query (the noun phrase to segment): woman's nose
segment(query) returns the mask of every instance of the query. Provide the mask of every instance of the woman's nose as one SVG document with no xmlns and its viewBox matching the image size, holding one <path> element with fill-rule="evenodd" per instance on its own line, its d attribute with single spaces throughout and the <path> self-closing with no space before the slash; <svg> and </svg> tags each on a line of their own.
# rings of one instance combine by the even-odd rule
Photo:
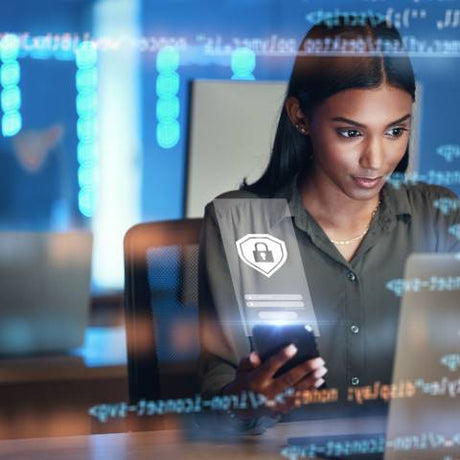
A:
<svg viewBox="0 0 460 460">
<path fill-rule="evenodd" d="M 384 153 L 384 149 L 383 142 L 377 139 L 371 139 L 365 146 L 360 158 L 360 166 L 366 169 L 375 170 L 379 170 L 383 167 Z"/>
</svg>

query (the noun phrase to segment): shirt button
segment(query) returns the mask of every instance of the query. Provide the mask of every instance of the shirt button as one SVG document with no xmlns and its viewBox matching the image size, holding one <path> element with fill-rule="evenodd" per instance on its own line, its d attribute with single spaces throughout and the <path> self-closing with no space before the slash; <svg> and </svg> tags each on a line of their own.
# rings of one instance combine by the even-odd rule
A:
<svg viewBox="0 0 460 460">
<path fill-rule="evenodd" d="M 351 281 L 355 281 L 356 279 L 356 275 L 351 271 L 349 271 L 346 276 L 347 276 L 347 279 Z"/>
<path fill-rule="evenodd" d="M 357 334 L 359 331 L 359 327 L 356 325 L 352 325 L 350 328 L 351 332 L 355 334 Z"/>
<path fill-rule="evenodd" d="M 360 381 L 358 377 L 352 377 L 351 382 L 353 386 L 354 386 L 358 385 Z"/>
</svg>

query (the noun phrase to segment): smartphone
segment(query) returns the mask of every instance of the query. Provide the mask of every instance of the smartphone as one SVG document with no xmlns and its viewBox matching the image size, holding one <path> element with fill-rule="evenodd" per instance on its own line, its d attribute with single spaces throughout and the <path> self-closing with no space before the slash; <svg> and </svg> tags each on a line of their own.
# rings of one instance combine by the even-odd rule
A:
<svg viewBox="0 0 460 460">
<path fill-rule="evenodd" d="M 275 378 L 307 360 L 319 357 L 319 354 L 315 337 L 311 328 L 307 325 L 296 324 L 294 325 L 265 325 L 255 325 L 253 329 L 253 338 L 255 351 L 259 354 L 262 362 L 263 362 L 290 344 L 294 344 L 298 350 L 296 354 L 275 373 Z"/>
</svg>

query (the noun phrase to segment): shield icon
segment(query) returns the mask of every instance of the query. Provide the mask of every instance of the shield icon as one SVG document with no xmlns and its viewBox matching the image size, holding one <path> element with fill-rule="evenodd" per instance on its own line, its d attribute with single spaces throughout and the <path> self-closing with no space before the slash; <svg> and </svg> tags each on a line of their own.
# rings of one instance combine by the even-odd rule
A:
<svg viewBox="0 0 460 460">
<path fill-rule="evenodd" d="M 236 242 L 238 254 L 241 260 L 249 266 L 258 271 L 268 278 L 269 278 L 282 267 L 287 259 L 287 251 L 285 242 L 268 234 L 248 234 Z"/>
</svg>

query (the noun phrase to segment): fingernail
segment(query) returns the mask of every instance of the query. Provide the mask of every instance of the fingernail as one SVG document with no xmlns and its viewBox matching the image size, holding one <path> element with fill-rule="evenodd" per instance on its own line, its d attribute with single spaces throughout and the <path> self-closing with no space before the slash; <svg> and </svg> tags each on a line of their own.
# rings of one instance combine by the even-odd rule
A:
<svg viewBox="0 0 460 460">
<path fill-rule="evenodd" d="M 297 352 L 297 348 L 294 344 L 290 344 L 285 350 L 286 355 L 290 358 L 296 354 Z"/>
<path fill-rule="evenodd" d="M 325 361 L 320 357 L 316 359 L 318 360 L 318 363 L 322 366 L 326 365 L 325 364 Z"/>
<path fill-rule="evenodd" d="M 255 353 L 256 352 L 251 352 L 249 356 L 249 359 L 252 364 L 256 364 L 257 362 L 257 357 Z"/>
<path fill-rule="evenodd" d="M 314 376 L 315 378 L 319 378 L 323 376 L 327 371 L 327 369 L 323 367 L 322 367 L 314 372 Z"/>
<path fill-rule="evenodd" d="M 321 378 L 315 382 L 314 385 L 315 388 L 319 388 L 325 381 L 325 380 Z"/>
</svg>

